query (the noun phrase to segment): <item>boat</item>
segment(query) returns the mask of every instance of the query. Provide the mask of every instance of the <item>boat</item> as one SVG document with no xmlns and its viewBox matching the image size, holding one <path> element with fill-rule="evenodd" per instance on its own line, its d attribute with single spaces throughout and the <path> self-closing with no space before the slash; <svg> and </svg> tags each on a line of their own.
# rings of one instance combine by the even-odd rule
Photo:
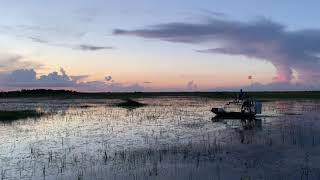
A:
<svg viewBox="0 0 320 180">
<path fill-rule="evenodd" d="M 250 118 L 250 119 L 254 118 L 257 114 L 261 114 L 262 105 L 261 102 L 255 100 L 247 97 L 244 93 L 243 93 L 241 89 L 239 95 L 236 99 L 225 104 L 224 107 L 212 108 L 211 111 L 212 112 L 217 115 L 216 116 L 216 117 L 227 118 L 233 118 L 240 119 L 244 118 L 246 119 Z"/>
</svg>

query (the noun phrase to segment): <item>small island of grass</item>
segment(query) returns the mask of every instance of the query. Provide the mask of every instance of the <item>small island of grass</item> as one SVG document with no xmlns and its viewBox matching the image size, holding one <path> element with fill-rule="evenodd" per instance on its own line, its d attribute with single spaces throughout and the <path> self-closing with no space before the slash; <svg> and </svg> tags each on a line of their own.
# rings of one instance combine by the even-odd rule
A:
<svg viewBox="0 0 320 180">
<path fill-rule="evenodd" d="M 41 117 L 45 113 L 34 110 L 18 110 L 12 111 L 0 110 L 0 121 L 12 121 L 21 119 L 32 118 L 36 118 Z"/>
<path fill-rule="evenodd" d="M 121 102 L 117 104 L 118 107 L 129 108 L 137 108 L 145 106 L 147 104 L 141 103 L 140 102 L 130 99 L 125 99 L 124 102 Z"/>
</svg>

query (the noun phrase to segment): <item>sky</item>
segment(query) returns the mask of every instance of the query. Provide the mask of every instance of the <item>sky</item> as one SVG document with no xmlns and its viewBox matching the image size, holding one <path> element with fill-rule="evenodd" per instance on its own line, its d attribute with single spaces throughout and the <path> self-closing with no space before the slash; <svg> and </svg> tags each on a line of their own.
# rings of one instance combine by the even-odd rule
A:
<svg viewBox="0 0 320 180">
<path fill-rule="evenodd" d="M 320 2 L 316 0 L 303 1 L 275 0 L 261 1 L 241 0 L 237 1 L 227 0 L 163 0 L 159 1 L 153 0 L 70 0 L 66 1 L 60 0 L 51 1 L 47 0 L 2 0 L 0 8 L 0 91 L 46 88 L 96 92 L 141 91 L 218 91 L 243 89 L 263 91 L 276 90 L 320 90 L 320 25 L 316 20 L 320 15 L 318 9 Z"/>
</svg>

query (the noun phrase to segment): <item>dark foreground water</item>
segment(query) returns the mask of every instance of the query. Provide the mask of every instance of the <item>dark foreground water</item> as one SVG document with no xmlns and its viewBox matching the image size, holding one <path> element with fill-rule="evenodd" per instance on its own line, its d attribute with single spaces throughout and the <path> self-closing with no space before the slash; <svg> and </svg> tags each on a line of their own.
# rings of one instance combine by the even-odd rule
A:
<svg viewBox="0 0 320 180">
<path fill-rule="evenodd" d="M 35 119 L 31 118 L 9 122 L 0 122 L 0 179 L 115 179 L 122 180 L 152 179 L 176 180 L 199 179 L 222 180 L 229 179 L 248 180 L 262 179 L 283 180 L 299 180 L 303 179 L 314 180 L 320 179 L 320 101 L 302 100 L 280 100 L 263 102 L 263 115 L 252 121 L 246 120 L 234 120 L 212 119 L 213 115 L 209 110 L 214 106 L 222 106 L 227 101 L 199 98 L 159 98 L 157 99 L 139 99 L 150 105 L 141 108 L 129 110 L 113 106 L 114 100 L 13 100 L 0 100 L 1 108 L 9 110 L 36 109 L 51 114 Z"/>
</svg>

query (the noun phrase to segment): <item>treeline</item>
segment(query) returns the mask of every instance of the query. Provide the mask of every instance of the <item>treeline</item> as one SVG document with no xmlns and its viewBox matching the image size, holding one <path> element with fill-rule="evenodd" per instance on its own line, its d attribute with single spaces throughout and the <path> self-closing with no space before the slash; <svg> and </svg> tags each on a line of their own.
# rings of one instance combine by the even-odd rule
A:
<svg viewBox="0 0 320 180">
<path fill-rule="evenodd" d="M 32 90 L 25 90 L 4 92 L 0 92 L 0 98 L 57 98 L 61 99 L 84 98 L 118 98 L 122 99 L 129 98 L 140 98 L 163 97 L 196 97 L 219 98 L 226 98 L 231 99 L 236 97 L 237 92 L 126 92 L 104 92 L 96 93 L 80 92 L 68 90 L 63 90 L 41 89 L 36 89 Z M 289 99 L 303 99 L 301 98 L 310 99 L 320 99 L 320 91 L 291 91 L 285 92 L 245 92 L 250 97 L 258 99 L 268 99 L 272 98 Z"/>
<path fill-rule="evenodd" d="M 30 97 L 43 97 L 60 96 L 70 96 L 78 95 L 79 93 L 79 92 L 67 90 L 61 90 L 43 89 L 23 90 L 16 91 L 0 92 L 0 97 L 3 98 L 9 98 Z"/>
<path fill-rule="evenodd" d="M 60 98 L 64 99 L 77 98 L 119 98 L 142 97 L 142 93 L 137 92 L 129 93 L 123 93 L 99 92 L 93 93 L 95 92 L 81 92 L 69 90 L 62 90 L 42 89 L 34 89 L 30 90 L 25 89 L 17 91 L 0 92 L 0 98 Z"/>
<path fill-rule="evenodd" d="M 150 97 L 169 96 L 204 96 L 209 97 L 213 95 L 216 97 L 226 97 L 227 93 L 220 93 L 222 92 L 211 94 L 213 93 L 207 92 L 80 92 L 68 90 L 63 90 L 41 89 L 33 89 L 31 90 L 10 91 L 6 92 L 0 92 L 0 98 L 67 98 L 65 99 L 72 98 L 119 98 L 123 99 L 128 98 L 146 98 Z"/>
</svg>

